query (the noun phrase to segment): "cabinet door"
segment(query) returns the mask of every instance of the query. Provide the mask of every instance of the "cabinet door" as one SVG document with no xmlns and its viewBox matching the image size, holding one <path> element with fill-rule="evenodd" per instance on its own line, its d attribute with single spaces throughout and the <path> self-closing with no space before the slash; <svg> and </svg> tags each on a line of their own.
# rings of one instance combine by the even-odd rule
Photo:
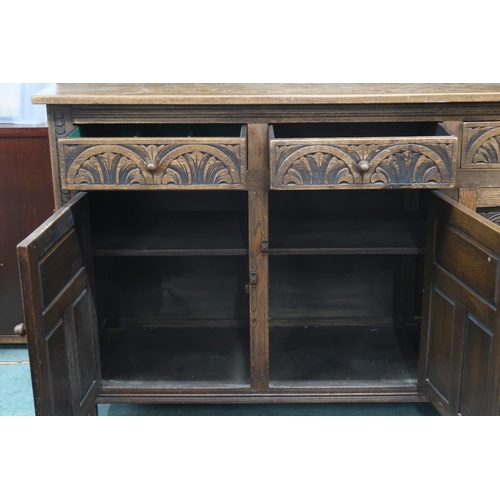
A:
<svg viewBox="0 0 500 500">
<path fill-rule="evenodd" d="M 426 262 L 419 382 L 424 394 L 443 415 L 500 415 L 500 349 L 499 292 L 500 270 L 500 228 L 477 214 L 437 192 L 432 195 L 430 212 Z"/>
<path fill-rule="evenodd" d="M 84 415 L 95 414 L 95 401 L 102 384 L 98 346 L 98 334 L 90 271 L 90 235 L 88 229 L 88 216 L 87 195 L 81 193 L 59 210 L 40 227 L 18 245 L 18 256 L 35 403 L 36 415 Z"/>
</svg>

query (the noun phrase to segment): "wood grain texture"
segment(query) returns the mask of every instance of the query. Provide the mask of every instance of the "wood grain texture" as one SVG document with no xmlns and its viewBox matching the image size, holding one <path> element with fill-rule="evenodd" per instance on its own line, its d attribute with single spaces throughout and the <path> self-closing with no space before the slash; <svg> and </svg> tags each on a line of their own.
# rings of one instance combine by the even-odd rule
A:
<svg viewBox="0 0 500 500">
<path fill-rule="evenodd" d="M 95 414 L 95 399 L 101 387 L 99 348 L 96 316 L 93 295 L 92 278 L 88 276 L 85 266 L 90 252 L 87 218 L 88 214 L 87 200 L 80 194 L 71 202 L 54 214 L 47 222 L 18 245 L 18 253 L 24 304 L 36 415 L 80 415 Z M 61 273 L 57 280 L 52 280 L 56 271 Z"/>
<path fill-rule="evenodd" d="M 250 349 L 251 387 L 256 390 L 268 388 L 269 382 L 269 308 L 268 297 L 269 293 L 268 262 L 268 256 L 262 253 L 262 241 L 268 239 L 268 193 L 262 187 L 249 191 L 249 273 L 255 273 L 256 282 L 249 285 L 250 305 Z M 249 174 L 253 173 L 268 174 L 268 131 L 266 125 L 248 124 L 248 135 L 249 151 L 248 156 Z"/>
<path fill-rule="evenodd" d="M 458 202 L 470 209 L 475 212 L 478 205 L 478 189 L 459 189 Z"/>
<path fill-rule="evenodd" d="M 26 337 L 15 336 L 13 330 L 16 325 L 23 322 L 23 314 L 16 253 L 16 245 L 51 215 L 54 205 L 52 190 L 48 135 L 46 127 L 35 127 L 0 125 L 0 343 L 26 343 Z"/>
<path fill-rule="evenodd" d="M 488 121 L 496 119 L 500 116 L 500 102 L 460 102 L 462 103 L 374 104 L 336 104 L 306 105 L 294 104 L 282 105 L 278 104 L 258 105 L 146 105 L 72 105 L 72 115 L 74 124 L 92 124 L 157 123 L 161 124 L 170 123 L 176 124 L 187 123 L 281 123 L 306 122 L 365 122 L 370 119 L 379 122 L 402 122 L 443 121 L 458 120 L 461 126 L 462 121 Z"/>
<path fill-rule="evenodd" d="M 197 138 L 149 139 L 64 139 L 59 141 L 60 160 L 63 189 L 76 189 L 88 190 L 102 186 L 110 187 L 131 186 L 138 190 L 143 186 L 155 186 L 155 189 L 199 188 L 210 189 L 245 188 L 246 170 L 246 127 L 243 127 L 243 138 L 201 139 Z"/>
<path fill-rule="evenodd" d="M 98 404 L 132 404 L 191 403 L 195 404 L 208 403 L 244 403 L 248 404 L 269 403 L 325 403 L 376 402 L 380 403 L 385 402 L 426 402 L 427 400 L 417 388 L 397 387 L 389 389 L 372 387 L 359 390 L 354 389 L 332 392 L 331 388 L 309 388 L 302 390 L 296 388 L 288 390 L 282 388 L 265 391 L 238 391 L 234 390 L 220 391 L 203 391 L 198 390 L 191 392 L 176 389 L 170 393 L 165 390 L 156 391 L 144 387 L 135 391 L 127 387 L 120 388 L 108 387 L 104 385 L 103 390 L 97 400 Z"/>
<path fill-rule="evenodd" d="M 71 107 L 65 106 L 57 106 L 47 105 L 48 132 L 50 149 L 50 154 L 52 170 L 52 178 L 54 198 L 55 208 L 58 209 L 65 203 L 71 199 L 71 195 L 67 192 L 63 192 L 61 185 L 61 172 L 58 157 L 58 140 L 67 136 L 74 128 L 72 121 Z"/>
<path fill-rule="evenodd" d="M 251 84 L 238 83 L 234 84 L 56 84 L 34 95 L 33 102 L 39 104 L 181 104 L 185 105 L 194 104 L 252 104 L 318 104 L 339 103 L 352 104 L 385 103 L 478 102 L 500 101 L 500 84 Z"/>
<path fill-rule="evenodd" d="M 500 187 L 500 169 L 486 168 L 475 168 L 473 169 L 459 168 L 456 173 L 456 180 L 455 187 L 460 188 L 465 188 L 469 189 L 476 188 L 496 188 Z"/>
<path fill-rule="evenodd" d="M 430 222 L 426 270 L 424 307 L 422 323 L 423 333 L 421 344 L 419 383 L 424 393 L 440 412 L 447 415 L 498 415 L 500 410 L 499 365 L 497 361 L 500 354 L 499 280 L 497 271 L 500 249 L 500 230 L 495 225 L 459 204 L 437 193 L 430 206 Z"/>
<path fill-rule="evenodd" d="M 477 200 L 477 208 L 491 207 L 495 207 L 500 206 L 500 189 L 496 188 L 484 188 L 476 190 L 478 191 Z"/>
<path fill-rule="evenodd" d="M 464 123 L 463 156 L 464 168 L 500 168 L 500 122 L 480 122 L 476 123 Z"/>
<path fill-rule="evenodd" d="M 271 165 L 271 185 L 273 189 L 344 188 L 395 186 L 402 187 L 453 187 L 458 153 L 458 141 L 456 137 L 441 138 L 425 137 L 384 138 L 372 137 L 365 139 L 355 139 L 341 138 L 281 139 L 273 138 L 273 127 L 270 131 Z"/>
<path fill-rule="evenodd" d="M 322 345 L 327 348 L 317 358 L 325 360 L 326 381 L 302 373 L 299 387 L 269 387 L 270 327 L 293 333 L 303 359 L 317 345 L 302 336 L 304 324 L 344 332 L 344 326 L 369 330 L 365 344 L 369 349 L 353 349 L 345 363 L 376 355 L 383 342 L 371 333 L 375 323 L 390 329 L 394 322 L 413 322 L 420 309 L 422 232 L 405 223 L 405 231 L 384 218 L 388 231 L 385 234 L 374 224 L 371 230 L 362 232 L 363 221 L 369 226 L 375 217 L 341 217 L 347 194 L 355 205 L 365 199 L 365 215 L 381 207 L 370 197 L 381 192 L 371 189 L 442 187 L 465 205 L 439 211 L 440 225 L 428 225 L 434 231 L 439 227 L 432 267 L 428 267 L 422 344 L 426 347 L 419 359 L 435 386 L 423 390 L 444 414 L 500 414 L 500 345 L 497 307 L 500 231 L 482 216 L 463 208 L 488 203 L 490 208 L 497 198 L 486 190 L 500 188 L 500 169 L 491 168 L 492 162 L 465 169 L 462 159 L 467 130 L 462 138 L 463 123 L 500 124 L 500 85 L 432 85 L 376 84 L 60 85 L 33 98 L 35 102 L 48 103 L 54 178 L 59 205 L 70 200 L 78 190 L 97 189 L 88 196 L 102 196 L 101 214 L 112 204 L 115 196 L 138 187 L 146 200 L 165 185 L 155 181 L 164 165 L 153 149 L 168 146 L 163 139 L 167 134 L 115 139 L 111 131 L 130 124 L 144 124 L 143 129 L 158 129 L 168 124 L 208 124 L 210 130 L 221 124 L 247 124 L 247 165 L 242 160 L 239 183 L 225 184 L 226 191 L 208 193 L 221 198 L 233 189 L 248 189 L 248 200 L 245 191 L 232 194 L 244 196 L 249 225 L 244 224 L 245 245 L 216 243 L 227 237 L 216 216 L 193 225 L 190 218 L 181 216 L 178 228 L 130 202 L 131 211 L 135 211 L 138 223 L 126 217 L 117 223 L 100 215 L 98 210 L 91 229 L 104 242 L 96 259 L 97 292 L 104 310 L 102 325 L 162 328 L 166 337 L 141 344 L 133 332 L 128 340 L 119 339 L 125 363 L 118 362 L 106 368 L 122 370 L 121 381 L 109 378 L 100 390 L 96 384 L 90 398 L 99 402 L 220 402 L 422 401 L 425 400 L 413 377 L 397 376 L 392 387 L 370 384 L 370 369 L 357 381 L 331 387 L 338 345 L 328 352 L 330 337 Z M 87 344 L 77 344 L 78 333 L 89 327 L 82 312 L 90 295 L 79 296 L 74 302 L 70 300 L 94 274 L 85 262 L 86 274 L 71 268 L 71 262 L 78 263 L 68 237 L 59 250 L 52 246 L 72 229 L 61 219 L 57 228 L 51 221 L 36 235 L 40 259 L 49 251 L 42 273 L 60 276 L 41 287 L 49 299 L 43 326 L 52 329 L 45 340 L 51 343 L 49 356 L 38 370 L 38 388 L 44 385 L 39 377 L 52 370 L 58 382 L 41 389 L 68 395 L 67 381 L 77 377 L 63 377 L 76 366 L 75 353 L 90 357 Z M 349 131 L 353 127 L 368 126 L 406 130 L 444 122 L 450 134 L 351 135 L 347 133 L 327 138 L 326 147 L 346 149 L 346 174 L 355 180 L 344 185 L 355 191 L 305 191 L 317 188 L 341 160 L 325 150 L 310 151 L 300 159 L 316 172 L 309 188 L 305 179 L 289 190 L 270 192 L 268 126 L 329 123 Z M 203 335 L 207 328 L 239 331 L 227 344 L 231 368 L 215 386 L 203 375 L 203 363 L 189 366 L 199 380 L 166 380 L 180 375 L 172 366 L 155 367 L 151 361 L 162 362 L 161 350 L 171 345 L 168 359 L 178 361 L 184 348 L 204 363 L 211 353 L 217 355 L 217 342 Z M 209 184 L 185 182 L 177 171 L 181 184 L 166 184 L 179 192 L 157 193 L 166 195 L 161 204 L 204 204 L 203 191 Z M 325 135 L 279 136 L 284 146 L 325 147 Z M 274 245 L 279 230 L 269 235 L 269 217 L 285 205 L 293 205 L 298 214 L 287 211 L 271 221 L 288 238 L 303 244 Z M 299 197 L 288 200 L 272 196 L 309 194 L 317 210 L 301 225 Z M 420 205 L 417 191 L 393 209 L 415 211 L 416 216 Z M 76 126 L 105 132 L 77 139 L 67 137 Z M 200 341 L 185 345 L 184 333 L 190 329 L 200 329 Z M 134 374 L 134 354 L 144 353 L 142 374 Z M 38 267 L 26 279 L 26 291 L 36 288 Z M 338 232 L 340 240 L 330 230 L 332 220 L 345 225 Z M 94 365 L 82 366 L 81 379 L 88 380 Z M 70 175 L 65 163 L 70 157 L 79 168 Z M 382 154 L 376 173 L 368 157 Z M 198 143 L 212 148 L 225 143 L 202 139 Z M 201 224 L 203 241 L 190 243 Z M 186 163 L 200 166 L 196 158 L 185 156 Z M 154 310 L 160 297 L 165 315 Z M 408 243 L 397 243 L 400 234 L 409 236 Z M 66 281 L 64 297 L 56 290 Z M 300 387 L 302 379 L 309 377 L 308 387 Z M 165 280 L 162 271 L 179 279 Z M 287 137 L 307 140 L 291 143 Z M 273 283 L 269 283 L 269 258 Z M 67 358 L 54 353 L 67 351 Z M 310 359 L 302 366 L 307 373 Z M 177 195 L 187 195 L 185 203 Z M 344 184 L 329 184 L 336 189 Z"/>
</svg>

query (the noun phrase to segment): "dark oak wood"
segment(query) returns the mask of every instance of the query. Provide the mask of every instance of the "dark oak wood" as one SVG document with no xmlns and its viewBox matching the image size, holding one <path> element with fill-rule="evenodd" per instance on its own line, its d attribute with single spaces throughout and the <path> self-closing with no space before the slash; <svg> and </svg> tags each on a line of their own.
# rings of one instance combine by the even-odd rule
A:
<svg viewBox="0 0 500 500">
<path fill-rule="evenodd" d="M 193 256 L 185 255 L 162 257 L 101 257 L 95 260 L 95 271 L 99 314 L 119 324 L 133 320 L 137 323 L 164 325 L 183 322 L 188 326 L 194 321 L 245 321 L 248 327 L 248 296 L 245 292 L 245 286 L 248 282 L 248 256 Z"/>
<path fill-rule="evenodd" d="M 500 206 L 500 189 L 494 188 L 488 189 L 487 187 L 482 189 L 477 189 L 477 207 L 496 207 Z"/>
<path fill-rule="evenodd" d="M 475 212 L 478 205 L 478 190 L 474 189 L 459 189 L 459 193 L 458 198 L 459 203 L 465 206 L 471 210 Z"/>
<path fill-rule="evenodd" d="M 249 190 L 249 272 L 250 326 L 250 343 L 251 387 L 256 390 L 261 390 L 267 388 L 269 384 L 269 304 L 268 300 L 269 288 L 268 257 L 262 251 L 262 242 L 268 239 L 268 195 L 265 189 L 265 177 L 261 176 L 262 184 L 256 189 Z M 263 173 L 268 177 L 268 158 L 267 126 L 249 124 L 249 170 L 258 174 Z"/>
<path fill-rule="evenodd" d="M 427 401 L 420 391 L 410 388 L 401 389 L 396 387 L 383 391 L 377 388 L 375 394 L 372 388 L 366 388 L 362 391 L 341 391 L 337 389 L 333 392 L 331 388 L 321 389 L 287 390 L 283 388 L 269 390 L 265 392 L 252 391 L 246 392 L 236 390 L 213 392 L 204 392 L 198 389 L 194 392 L 183 391 L 176 389 L 170 392 L 163 390 L 157 392 L 141 389 L 137 393 L 128 388 L 120 389 L 104 389 L 97 399 L 97 404 L 164 404 L 169 403 L 182 404 L 189 400 L 191 404 L 218 403 L 272 404 L 285 403 L 360 403 L 368 400 L 378 403 L 414 403 Z"/>
<path fill-rule="evenodd" d="M 365 187 L 380 188 L 384 186 L 420 188 L 424 187 L 453 186 L 458 154 L 458 139 L 438 124 L 401 123 L 389 124 L 366 123 L 345 125 L 335 124 L 300 124 L 270 126 L 270 154 L 271 185 L 273 189 L 343 189 Z"/>
<path fill-rule="evenodd" d="M 305 326 L 292 328 L 277 327 L 272 329 L 270 335 L 270 378 L 272 387 L 294 387 L 339 386 L 343 388 L 369 386 L 375 392 L 377 387 L 417 388 L 417 354 L 397 339 L 399 335 L 405 335 L 405 332 L 396 332 L 393 326 L 378 326 L 374 323 L 370 326 L 312 327 Z"/>
<path fill-rule="evenodd" d="M 261 104 L 273 105 L 280 104 L 326 104 L 330 103 L 361 104 L 390 103 L 496 102 L 500 101 L 500 84 L 352 84 L 255 84 L 233 83 L 228 84 L 57 84 L 43 90 L 33 97 L 33 103 L 54 104 L 103 104 L 107 105 L 122 104 L 178 104 L 182 105 L 201 104 L 233 105 L 248 104 L 256 105 Z"/>
<path fill-rule="evenodd" d="M 239 402 L 431 401 L 443 414 L 500 414 L 500 356 L 497 326 L 500 229 L 485 218 L 500 221 L 500 170 L 495 165 L 495 128 L 500 121 L 500 85 L 308 84 L 79 85 L 56 86 L 33 99 L 47 103 L 56 203 L 71 206 L 79 191 L 88 190 L 89 221 L 81 231 L 64 222 L 57 238 L 45 228 L 36 237 L 47 256 L 36 262 L 38 286 L 28 274 L 24 287 L 39 303 L 26 302 L 26 314 L 47 328 L 72 309 L 68 297 L 88 281 L 98 316 L 87 323 L 99 327 L 103 382 L 88 398 L 88 403 Z M 75 398 L 64 370 L 77 367 L 78 350 L 71 345 L 66 356 L 55 355 L 74 334 L 57 325 L 46 359 L 36 369 L 39 391 L 46 395 L 58 389 L 62 403 L 55 413 Z M 215 148 L 227 156 L 213 161 L 203 148 Z M 178 175 L 174 184 L 161 184 L 166 171 Z M 52 370 L 57 381 L 40 380 L 40 374 Z M 79 234 L 90 235 L 93 245 L 80 245 Z M 444 195 L 433 195 L 428 188 L 440 188 Z M 69 296 L 59 299 L 61 285 Z M 91 360 L 84 369 L 96 368 Z"/>
<path fill-rule="evenodd" d="M 48 134 L 46 127 L 35 127 L 0 125 L 0 343 L 26 343 L 26 337 L 14 334 L 14 327 L 23 321 L 22 305 L 16 254 L 16 244 L 35 229 L 52 214 L 54 203 L 52 192 Z"/>
<path fill-rule="evenodd" d="M 500 229 L 490 222 L 440 194 L 436 194 L 431 206 L 426 276 L 422 347 L 420 355 L 422 360 L 419 379 L 425 395 L 444 414 L 482 415 L 496 415 L 500 413 L 499 359 L 500 355 L 499 308 L 498 300 L 500 248 Z"/>
<path fill-rule="evenodd" d="M 125 104 L 115 105 L 72 105 L 72 116 L 74 124 L 175 123 L 254 123 L 341 122 L 345 123 L 373 121 L 382 122 L 435 121 L 460 120 L 464 120 L 487 121 L 498 118 L 500 106 L 498 102 L 463 102 L 434 104 L 424 103 L 372 104 L 368 105 L 358 104 L 345 105 L 341 104 L 319 104 L 305 105 L 295 104 L 281 105 L 277 104 L 269 105 L 132 105 Z"/>
<path fill-rule="evenodd" d="M 470 122 L 464 124 L 464 134 L 463 149 L 464 163 L 463 168 L 500 168 L 500 121 L 498 122 Z"/>
<path fill-rule="evenodd" d="M 85 264 L 88 260 L 90 237 L 85 219 L 89 214 L 84 194 L 79 194 L 73 201 L 50 217 L 45 224 L 18 245 L 18 252 L 23 293 L 35 405 L 36 415 L 84 415 L 95 414 L 95 399 L 101 388 L 99 349 L 92 282 L 87 273 Z"/>
<path fill-rule="evenodd" d="M 136 388 L 169 388 L 180 389 L 195 388 L 248 387 L 250 378 L 249 361 L 249 345 L 248 328 L 169 328 L 109 330 L 101 341 L 101 351 L 103 371 L 103 386 L 109 388 L 123 387 Z"/>
<path fill-rule="evenodd" d="M 313 254 L 413 254 L 422 253 L 425 245 L 425 220 L 418 216 L 372 210 L 368 212 L 361 211 L 357 213 L 339 210 L 325 217 L 325 213 L 320 211 L 278 212 L 271 214 L 270 229 L 271 227 L 269 255 Z"/>
<path fill-rule="evenodd" d="M 239 133 L 231 137 L 152 137 L 146 138 L 136 137 L 136 134 L 169 134 L 170 130 L 127 131 L 131 136 L 66 138 L 59 141 L 62 188 L 86 190 L 109 188 L 126 189 L 131 186 L 135 189 L 224 189 L 245 188 L 246 166 L 246 126 L 234 127 Z M 76 136 L 82 135 L 78 129 L 73 132 Z"/>
</svg>

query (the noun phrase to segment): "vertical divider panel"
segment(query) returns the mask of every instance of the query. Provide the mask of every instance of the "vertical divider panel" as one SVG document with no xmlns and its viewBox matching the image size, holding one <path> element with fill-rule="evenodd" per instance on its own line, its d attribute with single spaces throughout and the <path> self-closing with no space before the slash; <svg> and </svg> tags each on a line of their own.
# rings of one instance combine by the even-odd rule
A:
<svg viewBox="0 0 500 500">
<path fill-rule="evenodd" d="M 269 297 L 268 256 L 262 252 L 262 241 L 268 239 L 268 200 L 269 178 L 268 129 L 268 124 L 248 124 L 248 171 L 247 180 L 249 192 L 249 285 L 250 317 L 250 374 L 251 388 L 257 390 L 266 390 L 269 386 Z"/>
</svg>

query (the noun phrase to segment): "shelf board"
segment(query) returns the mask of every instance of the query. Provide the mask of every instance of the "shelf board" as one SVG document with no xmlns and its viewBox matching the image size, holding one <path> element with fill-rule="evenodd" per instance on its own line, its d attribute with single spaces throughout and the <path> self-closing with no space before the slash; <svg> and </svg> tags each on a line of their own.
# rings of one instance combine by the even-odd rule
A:
<svg viewBox="0 0 500 500">
<path fill-rule="evenodd" d="M 351 326 L 394 325 L 399 322 L 393 317 L 369 317 L 337 317 L 299 317 L 277 318 L 270 317 L 269 322 L 269 327 L 294 327 L 307 328 L 341 326 Z"/>
<path fill-rule="evenodd" d="M 379 254 L 384 255 L 411 255 L 422 254 L 426 251 L 424 247 L 377 247 L 365 248 L 361 247 L 351 248 L 277 248 L 269 249 L 268 254 L 271 255 L 350 255 L 375 255 Z"/>
<path fill-rule="evenodd" d="M 285 211 L 270 213 L 269 234 L 269 255 L 290 255 L 395 254 L 423 254 L 425 246 L 425 220 L 416 213 L 399 213 L 375 211 L 370 212 L 318 211 Z"/>
<path fill-rule="evenodd" d="M 96 257 L 111 257 L 115 256 L 132 257 L 153 257 L 176 256 L 243 256 L 248 255 L 248 250 L 244 249 L 190 249 L 121 249 L 94 250 L 92 254 Z"/>
<path fill-rule="evenodd" d="M 163 256 L 190 255 L 194 256 L 215 255 L 248 255 L 248 216 L 246 212 L 226 211 L 138 211 L 119 214 L 111 212 L 105 216 L 96 218 L 93 224 L 93 251 L 95 256 Z"/>
</svg>

